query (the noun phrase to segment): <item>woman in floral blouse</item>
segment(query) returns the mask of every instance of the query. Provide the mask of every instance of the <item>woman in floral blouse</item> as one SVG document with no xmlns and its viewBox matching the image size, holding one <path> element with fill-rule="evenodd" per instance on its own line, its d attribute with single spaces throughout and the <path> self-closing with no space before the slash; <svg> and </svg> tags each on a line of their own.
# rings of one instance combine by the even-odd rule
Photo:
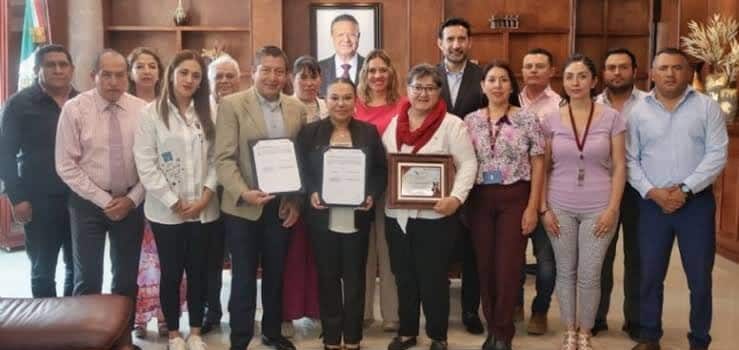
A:
<svg viewBox="0 0 739 350">
<path fill-rule="evenodd" d="M 523 267 L 527 235 L 535 228 L 544 172 L 543 166 L 544 138 L 536 115 L 519 109 L 517 83 L 508 65 L 501 62 L 494 62 L 485 67 L 481 87 L 489 102 L 487 106 L 467 115 L 465 121 L 473 143 L 479 163 L 476 184 L 471 193 L 466 212 L 473 239 L 480 278 L 483 312 L 487 320 L 488 336 L 482 349 L 511 349 L 511 342 L 515 331 L 513 319 L 514 307 L 518 299 L 520 274 Z"/>
</svg>

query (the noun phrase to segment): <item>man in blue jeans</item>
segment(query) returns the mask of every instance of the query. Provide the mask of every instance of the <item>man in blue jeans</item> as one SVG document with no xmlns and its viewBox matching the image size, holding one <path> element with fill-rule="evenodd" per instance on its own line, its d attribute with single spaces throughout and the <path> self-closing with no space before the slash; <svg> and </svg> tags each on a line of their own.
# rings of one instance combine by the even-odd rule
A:
<svg viewBox="0 0 739 350">
<path fill-rule="evenodd" d="M 524 56 L 522 68 L 524 87 L 518 96 L 521 106 L 535 113 L 540 120 L 550 113 L 558 111 L 561 97 L 550 88 L 550 81 L 555 72 L 553 57 L 551 53 L 544 49 L 534 48 Z M 539 335 L 546 333 L 548 328 L 547 321 L 547 315 L 555 285 L 555 266 L 554 255 L 549 238 L 542 225 L 538 224 L 531 237 L 537 262 L 536 283 L 537 294 L 532 303 L 532 315 L 527 328 L 528 334 Z M 523 320 L 523 285 L 525 281 L 525 273 L 522 273 L 519 305 L 514 317 L 519 320 Z"/>
<path fill-rule="evenodd" d="M 660 350 L 659 341 L 663 334 L 662 317 L 664 282 L 675 237 L 677 241 L 690 292 L 690 332 L 688 336 L 691 350 L 707 350 L 712 339 L 709 334 L 712 316 L 712 275 L 715 253 L 715 202 L 711 186 L 726 165 L 728 138 L 724 118 L 717 103 L 688 86 L 692 76 L 687 56 L 676 48 L 659 50 L 652 62 L 652 78 L 656 88 L 632 108 L 629 124 L 627 149 L 629 181 L 640 194 L 639 240 L 641 265 L 640 298 L 640 321 L 639 342 L 632 350 Z"/>
</svg>

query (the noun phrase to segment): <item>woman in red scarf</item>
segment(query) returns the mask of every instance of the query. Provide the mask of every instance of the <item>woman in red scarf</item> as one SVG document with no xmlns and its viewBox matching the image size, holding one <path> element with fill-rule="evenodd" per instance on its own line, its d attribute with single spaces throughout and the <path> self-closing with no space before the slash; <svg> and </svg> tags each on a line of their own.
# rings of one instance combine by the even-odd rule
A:
<svg viewBox="0 0 739 350">
<path fill-rule="evenodd" d="M 445 103 L 439 98 L 443 79 L 432 65 L 421 64 L 412 68 L 409 74 L 407 91 L 408 99 L 400 103 L 397 116 L 391 121 L 383 136 L 383 143 L 389 153 L 452 155 L 456 171 L 450 195 L 438 200 L 432 209 L 386 209 L 386 238 L 389 246 L 391 265 L 396 279 L 398 294 L 400 327 L 397 335 L 388 346 L 388 350 L 405 350 L 415 345 L 419 329 L 419 307 L 423 307 L 426 323 L 426 333 L 432 340 L 430 350 L 446 350 L 449 312 L 449 288 L 447 276 L 450 251 L 456 229 L 455 212 L 465 200 L 476 178 L 477 161 L 474 149 L 463 121 L 454 115 L 447 113 Z"/>
</svg>

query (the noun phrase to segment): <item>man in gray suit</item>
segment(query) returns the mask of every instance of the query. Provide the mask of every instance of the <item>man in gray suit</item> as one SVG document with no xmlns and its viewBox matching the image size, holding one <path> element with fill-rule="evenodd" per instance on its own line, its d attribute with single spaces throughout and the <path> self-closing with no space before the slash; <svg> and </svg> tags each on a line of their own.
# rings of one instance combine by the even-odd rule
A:
<svg viewBox="0 0 739 350">
<path fill-rule="evenodd" d="M 256 52 L 253 69 L 254 87 L 225 97 L 219 102 L 216 130 L 215 152 L 217 176 L 224 189 L 221 205 L 226 231 L 226 241 L 231 253 L 233 277 L 231 283 L 231 294 L 229 303 L 231 350 L 246 350 L 253 335 L 256 303 L 257 267 L 262 266 L 262 343 L 277 350 L 295 350 L 295 346 L 281 335 L 282 311 L 282 277 L 291 227 L 298 220 L 300 197 L 269 194 L 258 190 L 253 168 L 249 141 L 267 138 L 295 138 L 306 121 L 307 109 L 298 99 L 281 93 L 288 76 L 287 57 L 279 47 L 265 46 Z"/>
<path fill-rule="evenodd" d="M 343 14 L 336 17 L 331 23 L 331 35 L 334 48 L 335 54 L 319 62 L 322 77 L 320 92 L 321 96 L 325 96 L 328 85 L 336 79 L 342 77 L 350 79 L 356 84 L 359 72 L 364 61 L 364 57 L 357 53 L 360 34 L 358 21 L 351 15 L 347 14 Z"/>
</svg>

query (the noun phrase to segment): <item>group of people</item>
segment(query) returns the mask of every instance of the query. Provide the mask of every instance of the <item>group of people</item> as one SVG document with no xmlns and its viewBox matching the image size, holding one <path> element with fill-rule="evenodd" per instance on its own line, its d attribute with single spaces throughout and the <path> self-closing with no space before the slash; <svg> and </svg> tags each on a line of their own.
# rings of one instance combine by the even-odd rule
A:
<svg viewBox="0 0 739 350">
<path fill-rule="evenodd" d="M 374 289 L 379 276 L 382 329 L 396 333 L 387 350 L 403 350 L 417 345 L 422 307 L 431 350 L 446 350 L 450 311 L 448 268 L 457 255 L 462 257 L 462 320 L 469 333 L 488 333 L 481 349 L 511 350 L 516 321 L 523 319 L 523 281 L 527 240 L 532 240 L 537 261 L 536 291 L 527 330 L 531 334 L 547 333 L 547 313 L 555 284 L 564 331 L 561 350 L 592 350 L 591 337 L 606 329 L 618 228 L 623 223 L 624 257 L 624 329 L 637 343 L 634 350 L 657 350 L 662 331 L 663 284 L 675 236 L 690 289 L 690 349 L 707 349 L 710 343 L 715 204 L 711 185 L 726 164 L 728 138 L 719 105 L 689 86 L 691 71 L 686 54 L 672 47 L 658 51 L 651 63 L 653 90 L 645 93 L 634 86 L 638 61 L 627 49 L 611 49 L 605 56 L 600 76 L 593 60 L 577 53 L 562 64 L 563 97 L 549 87 L 556 69 L 552 54 L 541 48 L 531 49 L 522 59 L 523 89 L 507 62 L 495 61 L 481 67 L 470 60 L 470 24 L 462 18 L 450 18 L 440 25 L 437 43 L 445 59 L 436 66 L 422 63 L 409 69 L 403 97 L 400 77 L 386 51 L 373 50 L 364 58 L 357 53 L 359 27 L 355 18 L 342 14 L 330 26 L 337 55 L 320 62 L 309 56 L 298 57 L 290 69 L 286 54 L 276 46 L 260 47 L 253 58 L 252 87 L 239 92 L 239 63 L 224 55 L 207 64 L 198 53 L 188 50 L 177 53 L 165 68 L 153 50 L 139 47 L 127 57 L 109 48 L 98 55 L 91 73 L 95 88 L 79 93 L 70 85 L 75 66 L 66 48 L 50 44 L 36 51 L 36 83 L 12 96 L 3 109 L 0 127 L 0 175 L 13 206 L 15 219 L 25 224 L 33 297 L 56 297 L 55 268 L 60 248 L 64 252 L 65 272 L 64 295 L 101 294 L 105 239 L 109 238 L 113 275 L 111 292 L 139 300 L 139 311 L 156 314 L 171 349 L 206 349 L 202 335 L 221 324 L 220 290 L 224 255 L 230 256 L 232 275 L 229 303 L 231 349 L 246 350 L 254 334 L 258 271 L 261 267 L 262 343 L 278 350 L 296 349 L 283 330 L 283 322 L 305 317 L 320 319 L 325 349 L 360 349 L 363 329 L 373 323 Z M 450 190 L 429 209 L 403 209 L 387 207 L 388 153 L 449 155 L 456 169 Z M 322 200 L 323 151 L 329 146 L 363 148 L 367 167 L 364 204 L 356 208 L 327 206 Z M 250 141 L 287 137 L 295 142 L 304 192 L 277 195 L 260 191 L 255 176 Z M 186 339 L 180 332 L 179 319 L 185 301 L 191 331 Z M 601 76 L 606 89 L 597 96 L 594 90 Z M 129 320 L 143 330 L 148 317 Z M 293 95 L 283 93 L 291 76 Z M 480 301 L 487 329 L 477 315 Z"/>
</svg>

